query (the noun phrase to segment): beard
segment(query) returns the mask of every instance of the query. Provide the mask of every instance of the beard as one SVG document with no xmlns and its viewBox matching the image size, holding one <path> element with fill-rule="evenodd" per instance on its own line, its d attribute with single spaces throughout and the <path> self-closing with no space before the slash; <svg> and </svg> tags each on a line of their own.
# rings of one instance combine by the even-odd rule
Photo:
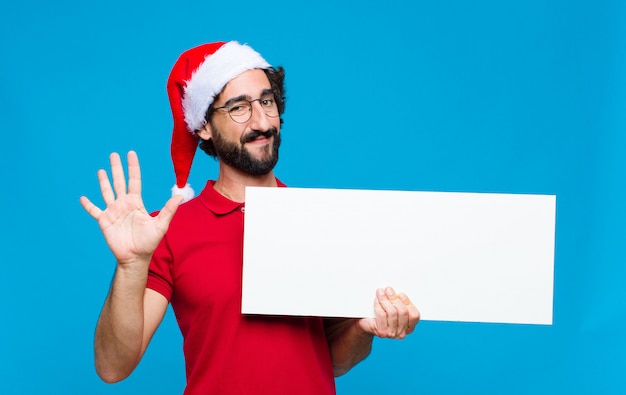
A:
<svg viewBox="0 0 626 395">
<path fill-rule="evenodd" d="M 226 140 L 223 136 L 217 129 L 213 127 L 213 142 L 217 156 L 222 162 L 231 166 L 241 171 L 254 176 L 260 176 L 268 174 L 275 166 L 278 160 L 278 153 L 281 140 L 280 135 L 276 128 L 271 128 L 264 132 L 254 131 L 242 136 L 238 144 L 234 142 Z M 266 145 L 263 149 L 266 155 L 262 159 L 253 158 L 244 144 L 261 136 L 269 139 L 273 137 L 272 144 Z"/>
</svg>

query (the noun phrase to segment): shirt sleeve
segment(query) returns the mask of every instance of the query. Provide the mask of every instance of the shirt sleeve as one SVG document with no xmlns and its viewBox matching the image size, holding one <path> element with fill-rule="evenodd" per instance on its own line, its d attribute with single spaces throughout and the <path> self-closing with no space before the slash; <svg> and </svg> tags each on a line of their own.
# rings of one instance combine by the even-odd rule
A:
<svg viewBox="0 0 626 395">
<path fill-rule="evenodd" d="M 169 301 L 171 301 L 173 290 L 172 261 L 173 263 L 172 255 L 169 249 L 166 236 L 162 239 L 154 253 L 150 263 L 148 277 L 146 287 L 151 289 L 161 294 Z"/>
</svg>

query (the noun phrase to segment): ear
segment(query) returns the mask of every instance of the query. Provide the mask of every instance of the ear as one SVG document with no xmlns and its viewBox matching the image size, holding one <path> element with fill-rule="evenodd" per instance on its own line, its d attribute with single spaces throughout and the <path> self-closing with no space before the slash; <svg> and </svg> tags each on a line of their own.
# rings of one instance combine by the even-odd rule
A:
<svg viewBox="0 0 626 395">
<path fill-rule="evenodd" d="M 207 124 L 201 129 L 197 132 L 197 135 L 202 139 L 206 141 L 210 140 L 212 137 L 213 132 L 209 122 L 207 122 Z"/>
</svg>

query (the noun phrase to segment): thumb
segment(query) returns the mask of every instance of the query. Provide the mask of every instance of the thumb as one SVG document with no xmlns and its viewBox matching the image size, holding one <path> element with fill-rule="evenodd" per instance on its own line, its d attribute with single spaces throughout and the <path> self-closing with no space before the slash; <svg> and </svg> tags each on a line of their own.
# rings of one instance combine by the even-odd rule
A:
<svg viewBox="0 0 626 395">
<path fill-rule="evenodd" d="M 376 335 L 376 319 L 374 318 L 362 318 L 360 319 L 359 319 L 357 324 L 359 329 L 365 333 L 372 335 Z"/>
<path fill-rule="evenodd" d="M 168 200 L 165 205 L 160 211 L 156 218 L 161 226 L 166 230 L 179 206 L 184 199 L 182 195 L 176 195 Z"/>
</svg>

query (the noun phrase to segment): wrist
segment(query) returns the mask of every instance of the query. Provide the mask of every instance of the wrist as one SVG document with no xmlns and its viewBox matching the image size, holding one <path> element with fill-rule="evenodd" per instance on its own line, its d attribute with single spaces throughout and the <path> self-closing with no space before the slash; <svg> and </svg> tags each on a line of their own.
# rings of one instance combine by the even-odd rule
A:
<svg viewBox="0 0 626 395">
<path fill-rule="evenodd" d="M 118 260 L 116 270 L 118 275 L 130 278 L 145 277 L 147 276 L 150 260 L 141 258 L 132 258 L 134 259 L 122 260 Z"/>
</svg>

